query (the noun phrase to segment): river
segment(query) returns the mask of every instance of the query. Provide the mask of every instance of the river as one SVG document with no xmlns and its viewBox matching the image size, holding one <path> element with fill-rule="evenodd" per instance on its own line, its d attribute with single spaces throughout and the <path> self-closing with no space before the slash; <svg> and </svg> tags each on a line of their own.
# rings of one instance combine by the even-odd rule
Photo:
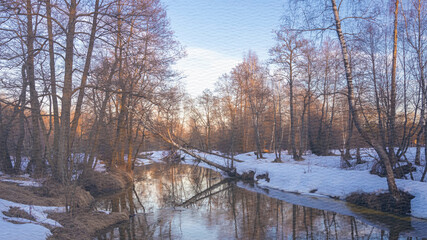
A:
<svg viewBox="0 0 427 240">
<path fill-rule="evenodd" d="M 253 184 L 234 181 L 223 177 L 218 173 L 212 170 L 188 165 L 175 165 L 153 164 L 136 169 L 134 187 L 117 195 L 99 200 L 96 206 L 97 210 L 108 211 L 128 211 L 132 217 L 128 222 L 106 229 L 98 234 L 96 240 L 107 239 L 200 239 L 204 240 L 213 239 L 420 239 L 427 236 L 427 221 L 408 217 L 399 217 L 358 207 L 344 202 L 322 197 L 302 195 L 274 190 L 262 189 Z"/>
</svg>

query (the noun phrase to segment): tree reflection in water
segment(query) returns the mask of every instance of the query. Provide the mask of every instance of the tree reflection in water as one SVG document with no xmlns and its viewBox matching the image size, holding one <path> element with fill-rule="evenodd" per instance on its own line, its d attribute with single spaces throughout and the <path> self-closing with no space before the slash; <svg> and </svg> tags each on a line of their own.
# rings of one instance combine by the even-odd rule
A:
<svg viewBox="0 0 427 240">
<path fill-rule="evenodd" d="M 295 205 L 238 187 L 231 179 L 222 179 L 220 175 L 212 170 L 186 165 L 175 165 L 153 164 L 135 171 L 136 180 L 134 187 L 112 198 L 100 200 L 97 206 L 98 210 L 116 211 L 128 211 L 131 217 L 129 222 L 108 229 L 98 235 L 95 239 L 223 239 L 398 239 L 401 229 L 389 233 L 360 221 L 356 218 L 322 210 Z"/>
</svg>

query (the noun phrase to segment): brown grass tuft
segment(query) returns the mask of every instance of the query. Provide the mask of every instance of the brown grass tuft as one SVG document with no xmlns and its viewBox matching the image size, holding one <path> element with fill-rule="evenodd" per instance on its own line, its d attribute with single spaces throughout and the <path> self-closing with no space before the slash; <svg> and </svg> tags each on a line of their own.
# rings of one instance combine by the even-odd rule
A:
<svg viewBox="0 0 427 240">
<path fill-rule="evenodd" d="M 53 197 L 44 197 L 34 192 L 36 188 L 28 187 L 23 187 L 13 183 L 0 182 L 0 198 L 18 203 L 30 205 L 47 206 L 65 206 L 65 199 L 61 199 Z"/>
<path fill-rule="evenodd" d="M 9 207 L 9 209 L 8 211 L 4 211 L 2 212 L 5 216 L 12 217 L 21 218 L 26 219 L 32 221 L 36 221 L 35 217 L 29 214 L 29 213 L 22 209 L 18 207 Z"/>
<path fill-rule="evenodd" d="M 94 237 L 98 231 L 100 231 L 112 225 L 124 222 L 129 220 L 129 214 L 125 212 L 117 213 L 113 213 L 109 214 L 101 212 L 77 212 L 72 216 L 66 213 L 55 213 L 49 214 L 49 217 L 57 221 L 64 226 L 63 228 L 59 227 L 52 230 L 52 235 L 47 240 L 62 239 L 90 239 Z"/>
<path fill-rule="evenodd" d="M 94 196 L 100 196 L 112 194 L 116 193 L 124 189 L 132 183 L 132 177 L 127 173 L 123 171 L 115 170 L 107 173 L 105 172 L 98 172 L 91 169 L 85 171 L 79 178 L 78 182 L 80 186 L 82 186 L 85 190 L 90 192 Z"/>
</svg>

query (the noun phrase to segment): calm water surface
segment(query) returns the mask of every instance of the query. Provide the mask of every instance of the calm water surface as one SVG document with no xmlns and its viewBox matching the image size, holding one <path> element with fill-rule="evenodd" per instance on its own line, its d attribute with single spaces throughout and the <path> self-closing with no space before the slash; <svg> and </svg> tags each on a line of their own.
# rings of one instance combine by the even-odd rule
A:
<svg viewBox="0 0 427 240">
<path fill-rule="evenodd" d="M 268 191 L 240 182 L 235 182 L 228 179 L 224 179 L 217 173 L 211 170 L 187 165 L 173 165 L 156 164 L 146 166 L 135 171 L 135 187 L 112 198 L 100 200 L 97 206 L 98 210 L 116 211 L 128 211 L 132 216 L 129 222 L 107 229 L 99 234 L 95 239 L 200 239 L 204 240 L 211 239 L 420 239 L 427 236 L 427 225 L 426 221 L 408 218 L 400 218 L 351 206 L 340 201 L 286 193 L 272 190 Z"/>
</svg>

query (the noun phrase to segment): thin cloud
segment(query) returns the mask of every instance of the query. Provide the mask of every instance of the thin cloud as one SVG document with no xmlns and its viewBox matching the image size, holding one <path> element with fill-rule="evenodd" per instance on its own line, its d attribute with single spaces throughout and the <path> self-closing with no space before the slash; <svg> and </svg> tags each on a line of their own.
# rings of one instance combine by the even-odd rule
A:
<svg viewBox="0 0 427 240">
<path fill-rule="evenodd" d="M 192 47 L 186 49 L 187 53 L 187 57 L 181 60 L 177 63 L 176 68 L 183 72 L 186 78 L 185 79 L 187 91 L 193 96 L 200 95 L 205 88 L 214 89 L 214 84 L 222 74 L 229 73 L 233 67 L 239 63 L 240 59 L 217 52 L 212 50 Z"/>
</svg>

